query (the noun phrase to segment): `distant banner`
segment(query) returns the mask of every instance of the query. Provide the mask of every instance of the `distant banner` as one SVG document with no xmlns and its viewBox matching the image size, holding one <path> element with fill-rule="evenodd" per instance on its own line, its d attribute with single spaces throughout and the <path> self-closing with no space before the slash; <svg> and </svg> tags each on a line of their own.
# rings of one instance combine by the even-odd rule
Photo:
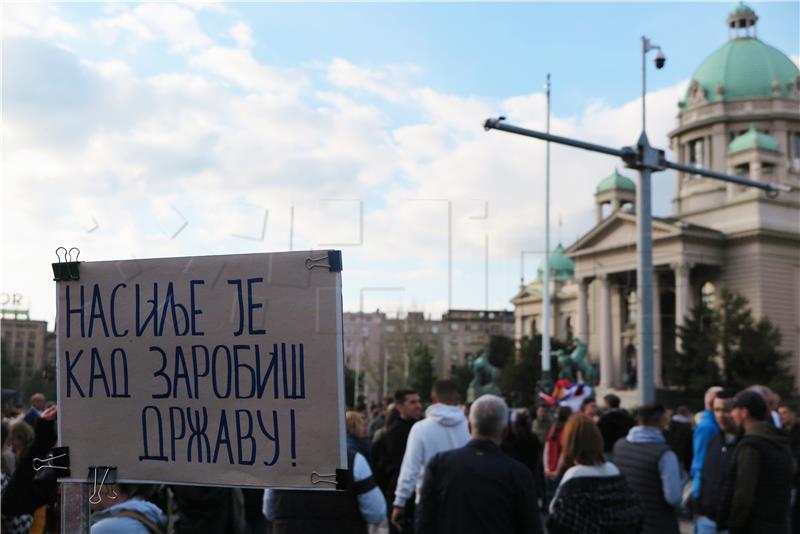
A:
<svg viewBox="0 0 800 534">
<path fill-rule="evenodd" d="M 79 263 L 80 280 L 57 283 L 58 385 L 60 443 L 70 448 L 71 480 L 86 481 L 90 466 L 117 466 L 117 480 L 244 486 L 331 489 L 312 484 L 312 473 L 327 475 L 346 467 L 344 417 L 341 276 L 338 251 L 297 252 Z"/>
</svg>

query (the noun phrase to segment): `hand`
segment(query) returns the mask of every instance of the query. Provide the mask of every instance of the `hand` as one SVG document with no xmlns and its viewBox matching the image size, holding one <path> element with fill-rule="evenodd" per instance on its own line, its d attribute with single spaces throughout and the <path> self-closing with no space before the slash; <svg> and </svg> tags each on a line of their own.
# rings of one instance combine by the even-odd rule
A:
<svg viewBox="0 0 800 534">
<path fill-rule="evenodd" d="M 398 529 L 402 530 L 402 525 L 401 523 L 403 519 L 404 515 L 404 508 L 394 506 L 392 511 L 391 518 L 391 523 Z"/>
<path fill-rule="evenodd" d="M 57 405 L 52 405 L 43 412 L 40 417 L 44 420 L 51 421 L 55 420 L 57 413 Z"/>
</svg>

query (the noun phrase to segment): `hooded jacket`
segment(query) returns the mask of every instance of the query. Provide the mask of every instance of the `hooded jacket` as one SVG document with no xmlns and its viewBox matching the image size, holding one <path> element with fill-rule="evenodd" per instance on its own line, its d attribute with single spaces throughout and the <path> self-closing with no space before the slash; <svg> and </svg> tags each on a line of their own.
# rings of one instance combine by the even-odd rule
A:
<svg viewBox="0 0 800 534">
<path fill-rule="evenodd" d="M 127 512 L 134 512 L 142 516 L 157 526 L 163 531 L 166 526 L 166 516 L 155 504 L 137 498 L 133 498 L 110 507 L 102 511 L 92 515 L 91 534 L 149 534 L 150 531 L 143 522 L 133 517 L 121 515 Z"/>
<path fill-rule="evenodd" d="M 395 491 L 394 507 L 403 507 L 415 489 L 419 497 L 424 473 L 424 468 L 435 454 L 465 446 L 470 439 L 466 417 L 460 407 L 436 403 L 427 408 L 424 419 L 418 422 L 411 428 Z"/>
</svg>

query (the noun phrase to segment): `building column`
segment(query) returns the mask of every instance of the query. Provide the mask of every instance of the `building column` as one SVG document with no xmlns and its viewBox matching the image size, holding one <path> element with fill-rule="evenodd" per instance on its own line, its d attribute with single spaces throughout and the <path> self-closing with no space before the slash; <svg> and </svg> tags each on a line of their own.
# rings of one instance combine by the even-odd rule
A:
<svg viewBox="0 0 800 534">
<path fill-rule="evenodd" d="M 685 262 L 681 262 L 672 266 L 675 273 L 675 303 L 676 349 L 681 351 L 680 339 L 678 335 L 678 328 L 684 325 L 687 318 L 690 312 L 690 265 Z"/>
<path fill-rule="evenodd" d="M 578 308 L 577 313 L 577 337 L 581 339 L 584 343 L 589 344 L 589 324 L 588 301 L 588 285 L 585 279 L 582 278 L 578 280 L 578 293 L 577 304 Z"/>
<path fill-rule="evenodd" d="M 654 272 L 652 277 L 653 283 L 653 346 L 654 363 L 653 368 L 654 376 L 654 380 L 656 387 L 663 387 L 662 374 L 663 357 L 662 350 L 661 308 L 660 299 L 660 285 L 658 273 Z"/>
<path fill-rule="evenodd" d="M 597 277 L 601 287 L 600 296 L 601 341 L 600 356 L 600 385 L 605 388 L 610 388 L 614 383 L 615 378 L 612 345 L 613 340 L 612 325 L 612 314 L 611 287 L 608 275 L 602 275 Z"/>
</svg>

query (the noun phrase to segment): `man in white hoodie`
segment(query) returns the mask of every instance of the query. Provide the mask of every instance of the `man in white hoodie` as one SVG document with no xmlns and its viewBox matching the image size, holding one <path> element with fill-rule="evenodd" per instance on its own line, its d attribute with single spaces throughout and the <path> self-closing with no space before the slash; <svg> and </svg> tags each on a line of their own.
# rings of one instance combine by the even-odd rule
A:
<svg viewBox="0 0 800 534">
<path fill-rule="evenodd" d="M 425 467 L 432 457 L 438 453 L 462 447 L 467 444 L 470 438 L 467 420 L 462 410 L 457 406 L 460 400 L 455 384 L 450 380 L 443 379 L 435 381 L 431 395 L 433 404 L 425 411 L 425 418 L 414 425 L 409 434 L 397 484 L 391 519 L 395 527 L 402 528 L 406 502 L 416 490 L 417 498 L 419 498 Z"/>
</svg>

